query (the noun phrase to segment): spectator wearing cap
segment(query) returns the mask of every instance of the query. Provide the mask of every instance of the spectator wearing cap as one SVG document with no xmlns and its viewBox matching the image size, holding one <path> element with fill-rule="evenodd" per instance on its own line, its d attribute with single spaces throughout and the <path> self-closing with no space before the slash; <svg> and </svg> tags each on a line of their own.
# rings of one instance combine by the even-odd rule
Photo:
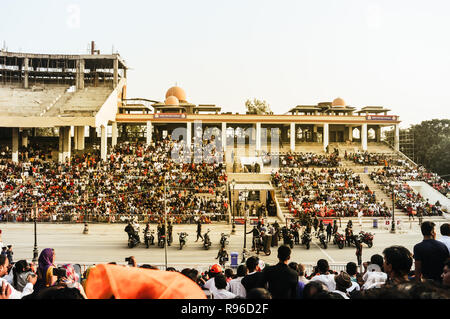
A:
<svg viewBox="0 0 450 319">
<path fill-rule="evenodd" d="M 442 279 L 441 276 L 445 261 L 449 258 L 449 250 L 445 244 L 436 240 L 435 223 L 428 221 L 424 221 L 421 226 L 421 229 L 423 237 L 423 241 L 415 245 L 413 250 L 415 263 L 415 274 L 416 280 L 420 281 L 424 279 L 428 279 L 433 280 L 439 283 Z"/>
<path fill-rule="evenodd" d="M 297 287 L 299 283 L 298 278 L 298 273 L 287 265 L 290 258 L 291 250 L 287 245 L 283 245 L 278 248 L 278 255 L 279 263 L 273 266 L 265 267 L 263 271 L 263 276 L 264 280 L 268 285 L 268 290 L 271 294 L 273 299 L 295 299 L 297 296 Z"/>
<path fill-rule="evenodd" d="M 213 297 L 215 299 L 232 299 L 236 298 L 236 295 L 230 291 L 226 290 L 228 284 L 226 280 L 226 278 L 223 274 L 219 273 L 214 278 L 215 289 L 213 293 L 212 291 Z"/>
<path fill-rule="evenodd" d="M 327 260 L 323 259 L 319 259 L 317 263 L 316 269 L 317 273 L 315 276 L 310 279 L 310 281 L 319 281 L 326 285 L 328 289 L 328 291 L 334 291 L 336 288 L 336 286 L 334 278 L 334 274 L 330 273 L 329 265 Z"/>
<path fill-rule="evenodd" d="M 241 298 L 246 298 L 246 290 L 241 281 L 247 273 L 247 269 L 246 265 L 243 265 L 243 264 L 238 266 L 237 271 L 237 278 L 233 279 L 229 282 L 229 291 Z"/>
<path fill-rule="evenodd" d="M 336 284 L 336 289 L 331 292 L 334 293 L 341 295 L 344 299 L 350 299 L 347 293 L 347 291 L 352 285 L 351 279 L 349 275 L 345 272 L 341 272 L 339 275 L 335 275 L 334 279 Z"/>
<path fill-rule="evenodd" d="M 207 289 L 214 295 L 217 289 L 216 288 L 214 279 L 218 274 L 222 274 L 222 268 L 220 265 L 216 264 L 214 264 L 209 271 L 209 277 L 210 279 L 204 284 L 203 288 L 205 288 Z M 226 288 L 228 289 L 228 285 L 229 285 L 227 282 Z"/>
<path fill-rule="evenodd" d="M 450 252 L 450 223 L 445 223 L 441 225 L 440 230 L 441 236 L 439 240 L 440 242 L 444 243 L 447 247 L 447 248 Z"/>
<path fill-rule="evenodd" d="M 256 288 L 266 288 L 264 280 L 263 275 L 261 272 L 257 271 L 257 267 L 259 262 L 257 257 L 251 256 L 246 261 L 246 265 L 248 270 L 248 274 L 241 280 L 242 285 L 245 287 L 247 295 L 251 289 Z"/>
</svg>

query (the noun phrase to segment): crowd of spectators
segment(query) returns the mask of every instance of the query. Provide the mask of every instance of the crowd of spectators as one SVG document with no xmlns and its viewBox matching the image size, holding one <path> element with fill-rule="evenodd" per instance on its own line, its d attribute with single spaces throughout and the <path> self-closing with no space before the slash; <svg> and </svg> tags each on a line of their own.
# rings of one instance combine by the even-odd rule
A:
<svg viewBox="0 0 450 319">
<path fill-rule="evenodd" d="M 387 153 L 372 153 L 367 151 L 363 152 L 349 153 L 345 152 L 344 159 L 352 161 L 356 164 L 361 165 L 384 166 L 400 165 L 406 161 L 402 159 L 397 156 L 398 155 Z"/>
<path fill-rule="evenodd" d="M 391 198 L 393 189 L 395 194 L 395 202 L 396 208 L 401 209 L 406 212 L 411 216 L 438 216 L 446 209 L 442 207 L 439 202 L 435 203 L 431 203 L 421 195 L 413 190 L 412 187 L 407 184 L 406 181 L 424 181 L 433 186 L 433 181 L 439 177 L 426 172 L 425 168 L 415 168 L 407 164 L 403 166 L 383 167 L 370 173 L 370 177 L 375 183 L 379 184 L 382 190 Z"/>
<path fill-rule="evenodd" d="M 279 164 L 281 168 L 320 167 L 335 167 L 340 165 L 341 160 L 337 154 L 338 153 L 326 154 L 323 155 L 310 152 L 306 153 L 298 152 L 290 152 L 285 154 L 274 154 L 268 153 L 263 156 L 263 162 L 268 163 L 276 156 L 278 156 Z"/>
<path fill-rule="evenodd" d="M 379 216 L 388 217 L 392 215 L 386 203 L 377 203 L 375 195 L 369 187 L 361 182 L 360 175 L 355 173 L 350 169 L 345 168 L 315 169 L 303 169 L 297 170 L 284 168 L 277 172 L 273 172 L 271 178 L 273 185 L 280 189 L 286 205 L 291 213 L 296 216 L 303 214 L 310 214 L 313 216 L 323 216 L 352 217 L 361 215 L 366 216 Z"/>
<path fill-rule="evenodd" d="M 33 207 L 38 202 L 40 218 L 45 219 L 81 221 L 88 212 L 90 220 L 100 220 L 106 217 L 113 221 L 123 215 L 146 216 L 149 221 L 156 221 L 163 215 L 164 187 L 166 184 L 167 205 L 175 223 L 187 222 L 200 215 L 209 220 L 214 219 L 218 220 L 224 218 L 228 207 L 226 188 L 227 175 L 224 164 L 218 160 L 213 150 L 200 161 L 190 161 L 185 161 L 187 153 L 196 149 L 187 150 L 182 143 L 167 138 L 150 145 L 135 143 L 125 143 L 116 145 L 106 161 L 101 161 L 97 155 L 89 153 L 72 157 L 70 163 L 63 164 L 37 159 L 14 164 L 6 160 L 0 160 L 1 173 L 0 190 L 0 218 L 4 215 L 13 215 L 16 221 L 29 219 Z M 13 195 L 6 194 L 6 190 L 17 190 Z"/>
<path fill-rule="evenodd" d="M 363 268 L 351 261 L 346 264 L 345 269 L 339 272 L 332 270 L 326 259 L 320 259 L 311 273 L 306 273 L 304 265 L 291 260 L 291 249 L 284 244 L 278 248 L 278 264 L 268 265 L 255 256 L 250 257 L 235 270 L 215 264 L 203 273 L 194 268 L 185 268 L 179 271 L 172 267 L 162 271 L 149 264 L 138 265 L 134 256 L 130 257 L 128 265 L 118 265 L 114 262 L 90 266 L 82 274 L 77 272 L 73 264 L 65 264 L 58 267 L 55 262 L 55 249 L 47 248 L 41 251 L 37 266 L 24 260 L 20 260 L 14 263 L 4 253 L 0 257 L 0 299 L 186 299 L 383 299 L 450 299 L 450 258 L 448 244 L 450 224 L 442 224 L 441 229 L 441 238 L 436 240 L 435 224 L 426 220 L 421 227 L 424 240 L 415 245 L 412 253 L 405 247 L 396 245 L 385 248 L 381 254 L 373 254 L 369 261 L 363 263 Z"/>
</svg>

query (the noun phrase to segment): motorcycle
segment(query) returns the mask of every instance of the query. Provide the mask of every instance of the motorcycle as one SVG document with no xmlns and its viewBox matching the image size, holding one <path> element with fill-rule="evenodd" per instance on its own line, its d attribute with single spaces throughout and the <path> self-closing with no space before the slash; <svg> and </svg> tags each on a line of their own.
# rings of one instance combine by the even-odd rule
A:
<svg viewBox="0 0 450 319">
<path fill-rule="evenodd" d="M 316 236 L 319 238 L 320 242 L 323 246 L 324 249 L 327 249 L 327 243 L 325 234 L 322 232 L 321 232 Z"/>
<path fill-rule="evenodd" d="M 150 235 L 149 232 L 144 232 L 144 241 L 147 249 L 148 247 L 149 249 L 149 245 L 154 245 L 154 231 L 150 231 Z"/>
<path fill-rule="evenodd" d="M 294 237 L 291 231 L 288 230 L 284 233 L 283 238 L 284 245 L 287 245 L 292 249 L 294 245 Z"/>
<path fill-rule="evenodd" d="M 256 252 L 258 255 L 260 251 L 263 251 L 267 257 L 268 256 L 271 254 L 270 244 L 271 242 L 271 236 L 263 235 L 264 236 L 259 236 L 255 238 L 255 246 Z"/>
<path fill-rule="evenodd" d="M 165 246 L 165 235 L 159 235 L 158 238 L 158 247 L 164 248 Z"/>
<path fill-rule="evenodd" d="M 311 237 L 311 233 L 305 231 L 302 236 L 302 244 L 306 245 L 306 249 L 310 249 L 310 244 L 312 239 Z"/>
<path fill-rule="evenodd" d="M 364 243 L 368 245 L 368 246 L 370 249 L 373 245 L 373 241 L 374 235 L 372 233 L 368 232 L 361 231 L 359 234 L 359 240 Z"/>
<path fill-rule="evenodd" d="M 345 239 L 343 235 L 337 232 L 336 232 L 334 236 L 333 243 L 338 245 L 339 249 L 343 249 L 343 248 L 345 244 Z"/>
<path fill-rule="evenodd" d="M 228 239 L 229 235 L 222 233 L 221 232 L 220 246 L 223 248 L 225 248 L 226 245 L 230 243 L 229 242 Z"/>
<path fill-rule="evenodd" d="M 182 233 L 178 233 L 179 237 L 180 249 L 181 250 L 186 243 L 187 239 L 185 238 L 189 235 L 185 232 L 180 232 Z"/>
<path fill-rule="evenodd" d="M 127 232 L 128 236 L 128 246 L 129 248 L 133 248 L 139 244 L 140 242 L 140 240 L 138 230 L 130 224 L 125 228 L 125 232 Z"/>
<path fill-rule="evenodd" d="M 209 249 L 211 245 L 211 241 L 209 235 L 210 230 L 208 228 L 208 230 L 204 235 L 204 240 L 203 245 L 204 249 L 208 250 Z"/>
</svg>

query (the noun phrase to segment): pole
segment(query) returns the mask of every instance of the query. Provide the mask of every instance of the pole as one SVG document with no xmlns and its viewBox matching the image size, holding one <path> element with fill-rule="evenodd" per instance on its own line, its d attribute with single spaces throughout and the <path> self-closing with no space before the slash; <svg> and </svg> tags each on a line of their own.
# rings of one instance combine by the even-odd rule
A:
<svg viewBox="0 0 450 319">
<path fill-rule="evenodd" d="M 168 266 L 167 263 L 167 248 L 168 242 L 167 223 L 167 217 L 166 196 L 166 176 L 168 175 L 165 175 L 164 182 L 164 216 L 165 242 L 165 270 L 167 271 Z"/>
<path fill-rule="evenodd" d="M 245 261 L 246 242 L 246 238 L 247 232 L 246 233 L 247 225 L 247 199 L 248 193 L 247 195 L 247 190 L 246 188 L 244 194 L 245 198 L 245 202 L 244 213 L 245 214 L 244 219 L 244 243 L 242 257 L 242 263 L 246 262 Z"/>
<path fill-rule="evenodd" d="M 392 188 L 392 218 L 391 233 L 395 233 L 396 232 L 395 227 L 395 196 L 394 189 L 395 191 L 395 186 L 393 183 Z"/>
<path fill-rule="evenodd" d="M 234 199 L 235 193 L 234 195 L 235 190 L 235 186 L 233 183 L 233 187 L 232 202 L 232 232 L 230 233 L 235 234 L 235 208 Z"/>
<path fill-rule="evenodd" d="M 33 263 L 36 263 L 38 260 L 38 256 L 37 239 L 37 215 L 38 209 L 36 204 L 35 208 L 34 221 L 34 241 L 33 258 Z"/>
</svg>

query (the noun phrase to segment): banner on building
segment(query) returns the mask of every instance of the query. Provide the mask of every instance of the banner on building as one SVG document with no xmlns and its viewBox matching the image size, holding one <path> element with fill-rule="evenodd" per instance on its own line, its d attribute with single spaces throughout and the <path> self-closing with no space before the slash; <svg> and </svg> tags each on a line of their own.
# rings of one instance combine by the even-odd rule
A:
<svg viewBox="0 0 450 319">
<path fill-rule="evenodd" d="M 367 115 L 366 118 L 366 120 L 381 121 L 397 121 L 398 117 L 399 116 L 383 115 Z"/>
<path fill-rule="evenodd" d="M 157 119 L 171 119 L 178 118 L 182 119 L 186 118 L 186 114 L 180 113 L 156 113 L 158 114 L 154 114 L 154 118 Z"/>
</svg>

